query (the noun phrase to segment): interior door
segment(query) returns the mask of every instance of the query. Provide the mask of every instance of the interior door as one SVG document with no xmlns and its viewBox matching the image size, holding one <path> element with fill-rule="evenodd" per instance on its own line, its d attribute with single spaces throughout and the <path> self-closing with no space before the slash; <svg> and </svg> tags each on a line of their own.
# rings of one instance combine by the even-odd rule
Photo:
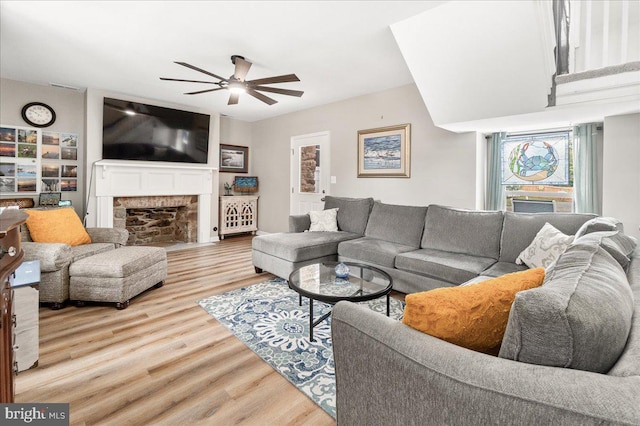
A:
<svg viewBox="0 0 640 426">
<path fill-rule="evenodd" d="M 291 189 L 290 206 L 290 214 L 295 215 L 305 214 L 312 210 L 323 210 L 324 195 L 329 194 L 330 178 L 330 132 L 322 132 L 307 135 L 295 136 L 291 138 L 291 153 L 292 157 L 290 185 Z"/>
</svg>

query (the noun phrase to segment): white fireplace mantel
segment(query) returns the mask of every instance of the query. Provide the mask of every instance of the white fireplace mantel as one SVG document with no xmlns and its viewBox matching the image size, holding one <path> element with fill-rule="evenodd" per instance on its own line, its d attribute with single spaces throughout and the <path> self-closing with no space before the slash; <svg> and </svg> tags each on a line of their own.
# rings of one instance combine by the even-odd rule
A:
<svg viewBox="0 0 640 426">
<path fill-rule="evenodd" d="M 218 169 L 206 165 L 188 164 L 176 164 L 127 161 L 117 161 L 101 160 L 94 163 L 95 189 L 97 201 L 97 211 L 96 218 L 98 227 L 113 227 L 113 197 L 120 197 L 159 196 L 178 195 L 198 195 L 198 242 L 210 242 L 209 230 L 211 225 L 211 199 L 213 188 L 213 172 Z"/>
</svg>

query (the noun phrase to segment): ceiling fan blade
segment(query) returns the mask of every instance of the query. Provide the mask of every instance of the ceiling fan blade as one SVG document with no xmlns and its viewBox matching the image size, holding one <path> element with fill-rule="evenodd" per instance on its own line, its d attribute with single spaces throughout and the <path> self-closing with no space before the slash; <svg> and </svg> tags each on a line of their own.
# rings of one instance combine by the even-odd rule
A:
<svg viewBox="0 0 640 426">
<path fill-rule="evenodd" d="M 184 62 L 175 62 L 175 63 L 183 66 L 203 73 L 213 77 L 222 81 L 228 80 L 224 78 L 212 73 L 202 69 L 189 64 Z"/>
<path fill-rule="evenodd" d="M 235 60 L 235 68 L 234 77 L 239 80 L 244 81 L 247 74 L 252 65 L 252 63 L 245 60 L 240 57 L 236 56 L 234 60 Z"/>
<path fill-rule="evenodd" d="M 204 93 L 216 91 L 225 89 L 223 87 L 219 87 L 219 88 L 210 89 L 198 91 L 193 92 L 183 93 L 186 95 L 191 95 Z"/>
<path fill-rule="evenodd" d="M 300 81 L 298 77 L 294 74 L 287 74 L 289 75 L 284 75 L 253 80 L 246 82 L 254 85 L 269 84 L 278 83 L 293 82 Z"/>
<path fill-rule="evenodd" d="M 304 92 L 303 91 L 291 90 L 287 89 L 275 88 L 263 86 L 253 86 L 252 89 L 255 90 L 263 91 L 281 94 L 285 95 L 301 97 L 302 96 Z"/>
<path fill-rule="evenodd" d="M 273 105 L 273 104 L 277 103 L 277 101 L 260 93 L 255 91 L 255 90 L 249 88 L 246 93 L 256 98 L 269 105 Z"/>
<path fill-rule="evenodd" d="M 228 105 L 233 105 L 238 104 L 239 98 L 239 93 L 231 93 L 228 101 Z"/>
<path fill-rule="evenodd" d="M 204 81 L 196 80 L 188 80 L 182 79 L 168 78 L 160 77 L 161 80 L 168 81 L 188 82 L 198 83 L 213 84 L 220 84 L 217 82 Z"/>
</svg>

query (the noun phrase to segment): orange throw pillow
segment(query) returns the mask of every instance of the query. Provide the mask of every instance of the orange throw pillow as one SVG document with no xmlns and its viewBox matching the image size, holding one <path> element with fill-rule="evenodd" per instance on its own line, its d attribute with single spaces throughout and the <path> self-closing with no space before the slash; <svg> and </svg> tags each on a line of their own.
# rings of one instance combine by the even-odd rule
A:
<svg viewBox="0 0 640 426">
<path fill-rule="evenodd" d="M 500 347 L 506 328 L 510 310 L 517 292 L 541 286 L 545 276 L 545 268 L 537 268 L 520 272 L 512 273 L 470 285 L 447 288 L 440 288 L 425 292 L 410 294 L 405 297 L 406 305 L 402 322 L 415 329 L 462 347 L 485 353 L 496 354 Z"/>
<path fill-rule="evenodd" d="M 34 242 L 53 243 L 65 243 L 73 246 L 91 243 L 91 239 L 73 208 L 61 208 L 63 209 L 41 210 L 25 210 L 29 215 L 26 224 Z"/>
</svg>

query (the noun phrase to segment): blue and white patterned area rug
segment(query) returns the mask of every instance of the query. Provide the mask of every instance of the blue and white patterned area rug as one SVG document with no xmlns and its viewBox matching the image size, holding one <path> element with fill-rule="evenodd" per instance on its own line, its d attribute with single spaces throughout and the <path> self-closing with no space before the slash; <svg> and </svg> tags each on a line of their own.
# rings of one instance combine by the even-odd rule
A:
<svg viewBox="0 0 640 426">
<path fill-rule="evenodd" d="M 330 317 L 314 328 L 314 341 L 309 342 L 309 312 L 308 299 L 303 297 L 303 303 L 300 307 L 298 294 L 289 288 L 285 280 L 276 279 L 200 300 L 199 304 L 211 315 L 224 325 L 239 339 L 328 413 L 335 418 L 335 377 L 330 324 Z M 382 315 L 386 315 L 386 297 L 363 303 Z M 402 317 L 404 307 L 402 302 L 391 298 L 390 316 L 398 320 Z M 331 309 L 330 305 L 314 301 L 314 317 L 317 318 Z"/>
</svg>

